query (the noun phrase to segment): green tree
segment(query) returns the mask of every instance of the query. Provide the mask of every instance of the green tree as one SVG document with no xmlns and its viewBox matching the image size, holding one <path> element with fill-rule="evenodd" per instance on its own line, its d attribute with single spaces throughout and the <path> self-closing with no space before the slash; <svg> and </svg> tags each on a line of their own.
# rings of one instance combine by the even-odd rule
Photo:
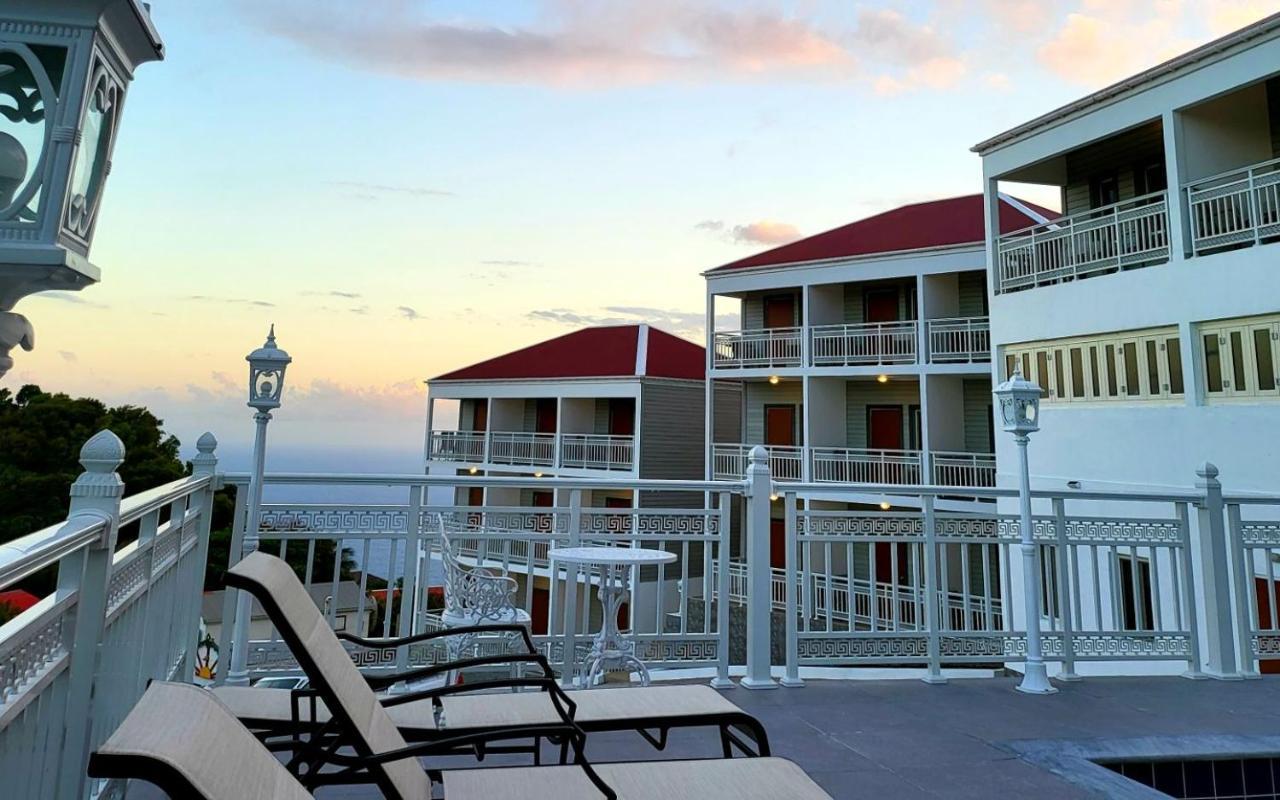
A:
<svg viewBox="0 0 1280 800">
<path fill-rule="evenodd" d="M 38 386 L 26 385 L 15 394 L 0 388 L 0 544 L 59 522 L 67 515 L 70 485 L 82 470 L 77 460 L 81 446 L 99 430 L 110 429 L 125 443 L 126 459 L 119 471 L 129 495 L 181 478 L 187 471 L 179 456 L 179 439 L 162 431 L 162 421 L 145 408 L 128 405 L 107 408 L 100 400 L 45 393 Z"/>
</svg>

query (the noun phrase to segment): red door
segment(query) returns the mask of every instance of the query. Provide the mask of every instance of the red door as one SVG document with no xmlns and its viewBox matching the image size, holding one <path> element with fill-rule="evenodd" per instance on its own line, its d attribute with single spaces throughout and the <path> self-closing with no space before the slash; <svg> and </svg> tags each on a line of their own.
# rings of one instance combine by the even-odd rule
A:
<svg viewBox="0 0 1280 800">
<path fill-rule="evenodd" d="M 631 508 L 632 506 L 631 499 L 619 497 L 605 497 L 605 508 Z"/>
<path fill-rule="evenodd" d="M 864 298 L 864 321 L 870 323 L 897 321 L 899 312 L 898 301 L 898 292 L 894 289 L 875 289 L 866 291 Z"/>
<path fill-rule="evenodd" d="M 796 322 L 795 315 L 795 299 L 793 295 L 771 295 L 764 298 L 763 304 L 764 328 L 787 328 L 795 326 Z"/>
<path fill-rule="evenodd" d="M 869 406 L 868 411 L 868 446 L 872 449 L 903 449 L 903 410 L 901 406 Z"/>
<path fill-rule="evenodd" d="M 770 539 L 771 567 L 779 569 L 785 568 L 785 556 L 786 552 L 785 537 L 785 519 L 770 519 Z"/>
<path fill-rule="evenodd" d="M 472 507 L 482 507 L 484 504 L 484 487 L 468 487 L 466 505 Z M 469 527 L 476 528 L 481 527 L 483 522 L 481 514 L 477 513 L 467 515 L 467 523 Z"/>
<path fill-rule="evenodd" d="M 547 589 L 535 587 L 532 592 L 530 613 L 532 633 L 537 634 L 548 634 L 549 600 L 549 593 Z"/>
<path fill-rule="evenodd" d="M 472 426 L 472 431 L 487 431 L 487 416 L 488 406 L 487 399 L 480 399 L 475 402 Z"/>
<path fill-rule="evenodd" d="M 532 505 L 535 507 L 552 507 L 554 504 L 554 493 L 550 491 L 534 491 L 532 494 Z M 544 533 L 551 532 L 554 527 L 554 518 L 552 514 L 538 514 L 534 520 L 534 529 L 538 532 Z"/>
<path fill-rule="evenodd" d="M 535 406 L 535 433 L 555 433 L 557 428 L 557 400 L 550 398 L 536 399 Z"/>
<path fill-rule="evenodd" d="M 613 398 L 608 401 L 609 413 L 609 434 L 617 436 L 629 436 L 634 435 L 635 412 L 635 398 Z"/>
<path fill-rule="evenodd" d="M 795 422 L 796 410 L 794 406 L 786 405 L 771 405 L 765 407 L 765 445 L 795 446 Z"/>
<path fill-rule="evenodd" d="M 1264 631 L 1272 628 L 1277 617 L 1277 601 L 1280 597 L 1280 583 L 1274 583 L 1264 578 L 1255 578 L 1255 590 L 1257 601 L 1258 629 Z M 1280 660 L 1268 659 L 1259 659 L 1258 664 L 1259 672 L 1263 674 L 1275 674 L 1280 673 Z"/>
</svg>

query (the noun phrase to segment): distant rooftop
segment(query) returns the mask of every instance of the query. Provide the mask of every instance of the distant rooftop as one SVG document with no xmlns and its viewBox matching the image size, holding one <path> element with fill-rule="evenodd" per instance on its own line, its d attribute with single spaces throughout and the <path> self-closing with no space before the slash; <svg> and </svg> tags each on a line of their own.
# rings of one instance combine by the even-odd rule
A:
<svg viewBox="0 0 1280 800">
<path fill-rule="evenodd" d="M 985 239 L 983 194 L 970 195 L 906 205 L 717 267 L 711 273 L 739 269 L 777 266 L 969 244 L 981 244 Z M 1002 196 L 1000 208 L 1000 232 L 1006 233 L 1058 217 L 1059 213 L 1028 202 Z"/>
<path fill-rule="evenodd" d="M 703 347 L 642 323 L 633 325 L 589 327 L 437 376 L 432 381 L 533 380 L 572 378 L 656 377 L 702 380 L 705 372 L 705 351 Z"/>
</svg>

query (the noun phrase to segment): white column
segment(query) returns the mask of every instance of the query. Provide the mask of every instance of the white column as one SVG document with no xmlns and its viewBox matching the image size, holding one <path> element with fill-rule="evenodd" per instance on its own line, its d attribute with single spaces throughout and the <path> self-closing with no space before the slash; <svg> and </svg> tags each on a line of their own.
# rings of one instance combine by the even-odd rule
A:
<svg viewBox="0 0 1280 800">
<path fill-rule="evenodd" d="M 221 479 L 216 473 L 217 459 L 215 453 L 217 441 L 212 433 L 206 431 L 197 441 L 197 454 L 192 460 L 193 477 L 210 476 L 210 483 L 199 497 L 201 515 L 198 529 L 197 550 L 195 556 L 195 584 L 203 589 L 207 565 L 213 506 L 215 493 L 221 486 Z M 191 632 L 191 644 L 184 657 L 184 665 L 179 674 L 189 680 L 193 673 L 196 644 L 195 635 L 200 625 L 201 605 L 198 598 L 189 607 L 185 622 L 186 630 Z"/>
<path fill-rule="evenodd" d="M 268 411 L 258 411 L 254 416 L 256 428 L 253 455 L 253 467 L 249 483 L 247 517 L 241 552 L 237 561 L 258 549 L 267 426 L 272 417 Z M 247 663 L 247 649 L 252 610 L 252 596 L 247 592 L 240 590 L 237 594 L 236 609 L 232 639 L 231 664 L 226 683 L 230 685 L 247 686 L 249 682 Z"/>
<path fill-rule="evenodd" d="M 1204 495 L 1198 506 L 1197 540 L 1199 556 L 1198 584 L 1202 593 L 1197 607 L 1203 615 L 1203 634 L 1207 645 L 1202 649 L 1203 675 L 1222 680 L 1238 680 L 1243 677 L 1237 664 L 1231 601 L 1232 588 L 1229 567 L 1229 545 L 1226 537 L 1222 488 L 1215 465 L 1207 462 L 1196 472 L 1198 477 L 1197 486 Z M 1251 575 L 1237 574 L 1236 580 L 1250 580 Z"/>
<path fill-rule="evenodd" d="M 715 330 L 714 325 L 715 296 L 708 290 L 706 296 L 706 314 L 705 321 L 706 333 L 704 407 L 704 436 L 705 442 L 704 453 L 705 479 L 710 481 L 713 477 L 714 414 L 715 386 L 712 374 Z"/>
<path fill-rule="evenodd" d="M 433 427 L 434 409 L 435 398 L 430 395 L 430 391 L 428 390 L 426 417 L 426 424 L 424 450 L 424 472 L 429 471 L 428 469 L 431 459 L 431 439 Z"/>
<path fill-rule="evenodd" d="M 1169 244 L 1171 260 L 1185 257 L 1190 251 L 1191 236 L 1189 216 L 1187 212 L 1187 197 L 1183 187 L 1185 171 L 1182 156 L 1182 142 L 1181 117 L 1176 111 L 1165 111 L 1162 117 L 1163 141 L 1166 170 Z"/>
<path fill-rule="evenodd" d="M 1026 624 L 1027 654 L 1023 679 L 1016 690 L 1032 694 L 1050 694 L 1057 691 L 1049 682 L 1043 658 L 1041 638 L 1040 577 L 1037 569 L 1036 546 L 1033 539 L 1033 528 L 1027 448 L 1029 437 L 1023 433 L 1014 436 L 1019 453 L 1020 475 L 1020 526 L 1023 579 L 1024 609 Z"/>
<path fill-rule="evenodd" d="M 747 509 L 747 523 L 745 532 L 747 555 L 747 673 L 740 683 L 745 689 L 772 689 L 778 687 L 771 676 L 771 620 L 772 614 L 770 540 L 770 499 L 772 484 L 767 451 L 762 445 L 751 448 L 746 478 L 745 496 Z"/>
</svg>

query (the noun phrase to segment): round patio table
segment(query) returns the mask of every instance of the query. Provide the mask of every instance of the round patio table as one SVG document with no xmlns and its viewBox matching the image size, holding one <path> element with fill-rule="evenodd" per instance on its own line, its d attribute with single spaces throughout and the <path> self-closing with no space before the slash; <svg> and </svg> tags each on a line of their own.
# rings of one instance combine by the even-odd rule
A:
<svg viewBox="0 0 1280 800">
<path fill-rule="evenodd" d="M 598 595 L 604 612 L 603 622 L 583 665 L 585 672 L 585 687 L 594 687 L 596 679 L 608 666 L 631 667 L 639 674 L 642 685 L 647 686 L 650 681 L 648 669 L 635 654 L 637 642 L 622 634 L 617 625 L 618 610 L 630 591 L 632 567 L 673 563 L 677 559 L 676 554 L 653 549 L 596 546 L 555 548 L 548 552 L 549 560 L 566 564 L 593 565 L 601 567 L 601 581 Z"/>
</svg>

